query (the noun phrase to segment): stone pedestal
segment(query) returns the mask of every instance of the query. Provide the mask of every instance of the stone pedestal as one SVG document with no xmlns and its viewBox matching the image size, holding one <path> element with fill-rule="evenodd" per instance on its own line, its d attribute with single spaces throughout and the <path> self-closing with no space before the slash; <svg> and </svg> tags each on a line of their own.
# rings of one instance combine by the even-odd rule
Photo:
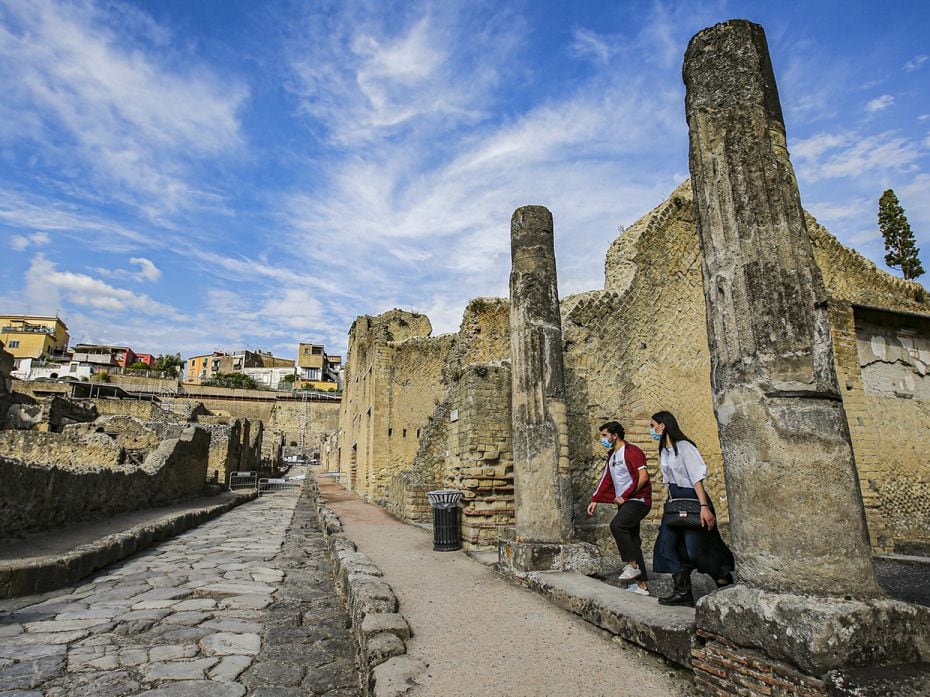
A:
<svg viewBox="0 0 930 697">
<path fill-rule="evenodd" d="M 571 541 L 573 535 L 571 491 L 562 350 L 562 337 L 553 240 L 552 214 L 543 206 L 526 206 L 515 210 L 511 223 L 512 269 L 510 280 L 512 423 L 516 522 L 513 539 L 502 548 L 501 556 L 516 568 L 524 570 L 543 570 L 562 567 L 558 560 L 565 557 L 560 547 Z"/>
<path fill-rule="evenodd" d="M 847 666 L 926 660 L 930 655 L 928 612 L 905 604 L 883 599 L 874 575 L 862 502 L 843 404 L 838 390 L 823 281 L 814 260 L 795 178 L 788 156 L 785 127 L 763 28 L 740 19 L 702 30 L 690 42 L 683 65 L 690 144 L 690 166 L 701 246 L 714 404 L 724 461 L 733 544 L 741 586 L 709 597 L 699 603 L 697 627 L 715 645 L 758 650 L 819 680 L 827 671 Z M 741 691 L 738 677 L 717 675 L 717 694 L 769 694 Z M 704 671 L 709 680 L 719 666 Z"/>
</svg>

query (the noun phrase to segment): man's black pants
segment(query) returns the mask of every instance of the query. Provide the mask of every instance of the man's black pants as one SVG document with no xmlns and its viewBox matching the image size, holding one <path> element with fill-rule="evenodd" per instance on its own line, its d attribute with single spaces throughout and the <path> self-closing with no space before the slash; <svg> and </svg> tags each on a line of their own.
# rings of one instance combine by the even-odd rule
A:
<svg viewBox="0 0 930 697">
<path fill-rule="evenodd" d="M 647 572 L 642 550 L 640 532 L 640 523 L 650 511 L 650 507 L 644 503 L 636 500 L 631 500 L 618 507 L 618 511 L 610 524 L 610 530 L 617 544 L 621 558 L 625 562 L 635 561 L 641 571 L 641 575 L 635 580 L 639 582 L 647 581 Z"/>
</svg>

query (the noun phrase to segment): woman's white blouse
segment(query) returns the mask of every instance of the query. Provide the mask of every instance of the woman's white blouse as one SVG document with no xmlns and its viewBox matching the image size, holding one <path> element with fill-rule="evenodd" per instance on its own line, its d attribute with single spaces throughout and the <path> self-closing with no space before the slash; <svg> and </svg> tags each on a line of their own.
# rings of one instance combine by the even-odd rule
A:
<svg viewBox="0 0 930 697">
<path fill-rule="evenodd" d="M 682 441 L 677 444 L 678 455 L 672 449 L 662 448 L 660 456 L 660 467 L 664 482 L 684 487 L 693 488 L 694 484 L 706 478 L 707 467 L 697 448 L 689 442 Z"/>
</svg>

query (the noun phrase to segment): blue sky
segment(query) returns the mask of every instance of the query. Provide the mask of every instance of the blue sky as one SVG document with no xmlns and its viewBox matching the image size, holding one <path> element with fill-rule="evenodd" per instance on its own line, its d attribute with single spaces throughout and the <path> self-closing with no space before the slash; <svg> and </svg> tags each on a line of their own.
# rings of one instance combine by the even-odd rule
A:
<svg viewBox="0 0 930 697">
<path fill-rule="evenodd" d="M 298 341 L 323 341 L 331 352 L 342 352 L 354 317 L 400 307 L 428 313 L 436 333 L 456 330 L 468 298 L 507 295 L 510 217 L 514 208 L 531 202 L 548 206 L 554 215 L 561 295 L 603 287 L 603 257 L 618 231 L 658 204 L 687 176 L 687 139 L 680 72 L 687 41 L 701 27 L 742 16 L 765 26 L 786 116 L 789 144 L 805 207 L 843 241 L 882 265 L 883 250 L 876 223 L 877 198 L 887 187 L 895 188 L 918 238 L 924 267 L 930 268 L 930 3 L 906 2 L 404 2 L 96 1 L 0 0 L 0 311 L 62 314 L 75 341 L 127 343 L 139 351 L 190 354 L 255 347 L 293 357 Z"/>
</svg>

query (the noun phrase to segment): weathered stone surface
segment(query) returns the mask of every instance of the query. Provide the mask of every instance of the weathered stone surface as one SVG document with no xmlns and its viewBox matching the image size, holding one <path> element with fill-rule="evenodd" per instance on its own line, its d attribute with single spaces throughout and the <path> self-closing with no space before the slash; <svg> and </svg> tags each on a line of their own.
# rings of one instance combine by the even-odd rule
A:
<svg viewBox="0 0 930 697">
<path fill-rule="evenodd" d="M 763 28 L 739 19 L 701 31 L 691 40 L 685 58 L 686 110 L 690 131 L 690 162 L 701 243 L 715 407 L 724 457 L 734 549 L 738 557 L 741 581 L 756 587 L 792 592 L 869 597 L 879 593 L 869 553 L 868 538 L 845 414 L 837 384 L 824 285 L 814 258 L 794 174 L 788 157 L 784 123 Z M 805 484 L 799 492 L 797 477 L 803 471 Z"/>
<path fill-rule="evenodd" d="M 200 646 L 207 655 L 254 655 L 261 649 L 261 637 L 256 634 L 240 634 L 228 632 L 219 632 L 201 639 Z"/>
<path fill-rule="evenodd" d="M 399 697 L 405 694 L 414 684 L 415 678 L 426 670 L 427 666 L 420 660 L 405 654 L 401 656 L 394 657 L 378 666 L 372 672 L 369 684 L 370 694 L 374 697 Z"/>
<path fill-rule="evenodd" d="M 680 665 L 689 666 L 692 641 L 695 624 L 695 611 L 689 607 L 658 606 L 653 599 L 636 595 L 575 572 L 558 573 L 531 573 L 522 581 L 528 586 L 561 607 L 626 640 L 659 654 Z"/>
<path fill-rule="evenodd" d="M 380 664 L 393 657 L 405 654 L 406 648 L 404 641 L 394 634 L 390 632 L 378 632 L 367 636 L 364 640 L 365 661 L 370 669 Z"/>
<path fill-rule="evenodd" d="M 361 625 L 361 633 L 366 636 L 380 632 L 390 632 L 394 634 L 399 638 L 405 640 L 410 638 L 410 628 L 402 614 L 396 613 L 369 613 L 364 619 Z"/>
<path fill-rule="evenodd" d="M 0 690 L 37 690 L 52 697 L 78 694 L 116 696 L 139 694 L 142 683 L 155 695 L 243 695 L 247 687 L 258 689 L 300 688 L 301 694 L 357 695 L 356 647 L 347 628 L 347 615 L 334 591 L 328 554 L 307 502 L 297 511 L 298 491 L 260 499 L 202 527 L 155 546 L 82 585 L 58 594 L 15 601 L 2 606 L 4 635 L 0 641 Z M 225 598 L 250 607 L 227 608 L 208 595 L 223 582 L 271 592 Z M 303 601 L 304 589 L 313 596 Z M 252 536 L 263 541 L 253 545 Z"/>
<path fill-rule="evenodd" d="M 196 680 L 204 677 L 205 672 L 218 663 L 220 659 L 216 657 L 209 657 L 192 660 L 179 660 L 163 662 L 153 662 L 146 667 L 145 674 L 145 680 L 149 682 L 160 680 Z"/>
<path fill-rule="evenodd" d="M 515 210 L 511 223 L 512 268 L 510 278 L 510 308 L 513 452 L 517 542 L 567 542 L 573 537 L 570 475 L 562 351 L 562 335 L 553 241 L 553 225 L 551 213 L 543 206 L 526 206 Z"/>
<path fill-rule="evenodd" d="M 147 697 L 242 697 L 246 692 L 246 688 L 236 683 L 220 682 L 205 680 L 197 680 L 193 681 L 185 680 L 151 690 L 146 692 Z"/>
<path fill-rule="evenodd" d="M 224 682 L 231 682 L 236 680 L 241 673 L 251 665 L 254 659 L 252 656 L 228 655 L 223 657 L 221 661 L 215 667 L 210 670 L 208 677 L 213 680 Z"/>
<path fill-rule="evenodd" d="M 724 592 L 708 595 L 697 604 L 697 624 L 700 628 L 718 634 L 739 645 L 761 649 L 772 657 L 788 661 L 815 675 L 846 666 L 872 665 L 930 661 L 930 608 L 891 600 L 849 600 L 793 595 L 737 586 Z"/>
</svg>

